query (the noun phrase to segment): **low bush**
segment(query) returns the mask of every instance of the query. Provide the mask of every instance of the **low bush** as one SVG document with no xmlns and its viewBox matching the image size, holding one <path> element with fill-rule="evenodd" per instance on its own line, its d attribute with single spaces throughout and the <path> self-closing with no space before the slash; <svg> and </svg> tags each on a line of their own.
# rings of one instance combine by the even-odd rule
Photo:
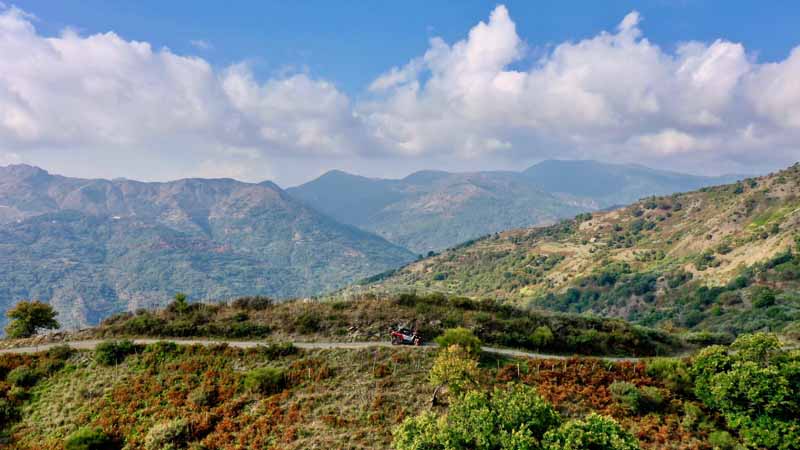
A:
<svg viewBox="0 0 800 450">
<path fill-rule="evenodd" d="M 7 379 L 13 385 L 21 387 L 30 387 L 36 384 L 42 375 L 36 370 L 27 366 L 20 366 L 8 372 Z"/>
<path fill-rule="evenodd" d="M 646 371 L 647 375 L 661 380 L 668 389 L 680 393 L 688 393 L 693 387 L 692 379 L 687 366 L 684 362 L 676 358 L 655 358 L 648 361 L 646 367 Z"/>
<path fill-rule="evenodd" d="M 141 346 L 137 346 L 131 340 L 122 340 L 118 341 L 106 341 L 98 344 L 94 352 L 95 360 L 102 365 L 115 365 L 123 362 L 128 355 L 135 353 L 141 350 Z"/>
<path fill-rule="evenodd" d="M 17 408 L 8 400 L 4 398 L 0 398 L 0 429 L 4 428 L 9 424 L 15 421 L 19 418 L 19 412 Z"/>
<path fill-rule="evenodd" d="M 110 450 L 118 447 L 114 445 L 113 440 L 100 429 L 85 427 L 79 429 L 68 436 L 64 444 L 65 450 Z"/>
<path fill-rule="evenodd" d="M 268 297 L 258 296 L 253 297 L 244 297 L 235 299 L 231 304 L 234 308 L 247 310 L 251 310 L 258 311 L 267 309 L 274 304 L 274 300 Z"/>
<path fill-rule="evenodd" d="M 266 395 L 274 394 L 280 392 L 284 389 L 286 382 L 285 372 L 280 369 L 272 367 L 262 367 L 251 370 L 245 375 L 244 382 L 244 386 L 248 391 Z"/>
<path fill-rule="evenodd" d="M 530 336 L 529 339 L 532 346 L 537 349 L 541 349 L 545 348 L 553 342 L 554 336 L 550 328 L 546 326 L 538 326 Z"/>
<path fill-rule="evenodd" d="M 187 421 L 183 419 L 176 419 L 169 421 L 160 423 L 153 426 L 148 432 L 144 441 L 144 446 L 145 450 L 170 450 L 184 447 L 189 434 L 189 425 Z"/>
<path fill-rule="evenodd" d="M 203 385 L 196 388 L 189 393 L 188 399 L 195 407 L 211 407 L 216 401 L 217 393 L 212 386 Z"/>
<path fill-rule="evenodd" d="M 613 383 L 609 386 L 609 390 L 612 394 L 612 398 L 625 409 L 633 413 L 639 412 L 639 407 L 641 399 L 641 395 L 638 388 L 634 384 L 627 382 L 622 382 L 618 381 Z"/>
<path fill-rule="evenodd" d="M 738 443 L 730 434 L 726 431 L 717 430 L 710 433 L 708 438 L 709 442 L 715 450 L 732 450 L 736 448 Z"/>
<path fill-rule="evenodd" d="M 52 347 L 48 349 L 46 353 L 49 358 L 61 361 L 65 361 L 71 357 L 76 351 L 68 345 L 65 344 Z"/>
<path fill-rule="evenodd" d="M 632 383 L 626 382 L 614 382 L 609 387 L 612 397 L 624 408 L 632 413 L 639 414 L 654 411 L 660 408 L 664 402 L 663 395 L 659 389 L 651 386 L 638 387 Z"/>
<path fill-rule="evenodd" d="M 311 311 L 307 311 L 298 316 L 295 320 L 295 327 L 300 333 L 305 334 L 311 334 L 315 333 L 319 331 L 321 326 L 321 320 L 318 314 Z"/>
<path fill-rule="evenodd" d="M 274 343 L 266 345 L 259 345 L 258 350 L 259 354 L 264 355 L 267 359 L 272 360 L 292 355 L 298 353 L 299 349 L 290 342 L 286 342 L 284 343 Z"/>
</svg>

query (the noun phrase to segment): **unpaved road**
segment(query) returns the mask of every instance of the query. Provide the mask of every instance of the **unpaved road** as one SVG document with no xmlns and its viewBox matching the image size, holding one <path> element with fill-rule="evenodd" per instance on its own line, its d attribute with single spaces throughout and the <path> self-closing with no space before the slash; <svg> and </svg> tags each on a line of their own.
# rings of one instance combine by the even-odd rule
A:
<svg viewBox="0 0 800 450">
<path fill-rule="evenodd" d="M 226 344 L 231 347 L 242 348 L 253 348 L 270 343 L 265 341 L 237 341 L 190 339 L 131 339 L 138 344 L 150 344 L 158 342 L 170 342 L 181 345 L 213 345 Z M 360 349 L 374 347 L 391 347 L 391 343 L 385 342 L 363 341 L 365 342 L 291 342 L 294 346 L 303 349 Z M 32 353 L 46 350 L 53 347 L 66 344 L 75 349 L 84 350 L 92 350 L 104 340 L 84 340 L 82 341 L 69 341 L 61 343 L 50 343 L 37 346 L 20 347 L 0 350 L 0 354 L 9 353 Z M 567 359 L 571 356 L 556 355 L 484 346 L 483 351 L 507 356 L 543 359 Z M 635 362 L 643 358 L 629 357 L 592 357 L 600 360 L 618 362 L 626 361 Z M 410 347 L 413 348 L 435 348 L 437 344 L 427 344 L 422 347 Z"/>
</svg>

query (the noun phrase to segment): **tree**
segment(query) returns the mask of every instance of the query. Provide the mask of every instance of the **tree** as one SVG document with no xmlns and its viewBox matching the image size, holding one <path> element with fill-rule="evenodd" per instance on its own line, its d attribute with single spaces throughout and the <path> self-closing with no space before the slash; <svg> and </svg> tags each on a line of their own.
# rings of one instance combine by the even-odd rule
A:
<svg viewBox="0 0 800 450">
<path fill-rule="evenodd" d="M 13 321 L 5 328 L 6 335 L 11 338 L 21 338 L 30 337 L 36 334 L 39 330 L 46 329 L 57 329 L 61 325 L 54 319 L 58 313 L 48 304 L 38 301 L 21 301 L 8 311 L 6 316 Z"/>
<path fill-rule="evenodd" d="M 189 306 L 187 300 L 187 295 L 181 292 L 179 292 L 174 295 L 174 301 L 170 304 L 168 309 L 173 312 L 180 314 L 182 314 L 187 311 Z"/>
<path fill-rule="evenodd" d="M 703 349 L 695 358 L 691 366 L 691 372 L 695 379 L 695 395 L 708 406 L 720 412 L 727 422 L 729 427 L 735 430 L 748 448 L 800 449 L 800 430 L 796 424 L 800 412 L 800 352 L 782 349 L 778 336 L 764 332 L 750 335 L 742 335 L 729 347 L 713 346 Z"/>
<path fill-rule="evenodd" d="M 425 412 L 416 417 L 406 419 L 394 432 L 394 448 L 401 450 L 428 450 L 449 449 L 458 450 L 475 449 L 492 450 L 496 449 L 505 450 L 538 449 L 540 441 L 546 432 L 559 426 L 562 420 L 555 409 L 538 395 L 535 387 L 517 384 L 512 384 L 503 388 L 496 388 L 490 393 L 472 390 L 452 402 L 447 415 L 439 417 L 430 412 Z"/>
<path fill-rule="evenodd" d="M 481 341 L 468 329 L 459 327 L 457 328 L 448 329 L 441 335 L 434 340 L 441 347 L 446 348 L 453 345 L 457 345 L 461 347 L 469 353 L 473 355 L 479 355 L 481 351 Z"/>
<path fill-rule="evenodd" d="M 458 345 L 451 345 L 439 353 L 430 371 L 429 376 L 431 384 L 437 387 L 437 392 L 443 386 L 447 386 L 450 392 L 457 395 L 476 384 L 478 373 L 478 363 L 476 359 L 462 347 Z M 435 392 L 433 402 L 436 403 Z"/>
<path fill-rule="evenodd" d="M 559 428 L 550 431 L 545 434 L 542 447 L 546 450 L 581 450 L 585 449 L 604 450 L 639 450 L 639 445 L 635 438 L 620 427 L 618 423 L 609 417 L 601 416 L 595 413 L 591 413 L 583 420 L 574 420 L 567 422 Z"/>
</svg>

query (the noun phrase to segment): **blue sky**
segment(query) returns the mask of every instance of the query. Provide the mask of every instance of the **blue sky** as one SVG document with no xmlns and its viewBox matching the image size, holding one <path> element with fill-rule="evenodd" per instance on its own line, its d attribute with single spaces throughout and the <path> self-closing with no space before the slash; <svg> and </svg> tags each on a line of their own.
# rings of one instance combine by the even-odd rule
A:
<svg viewBox="0 0 800 450">
<path fill-rule="evenodd" d="M 147 41 L 158 47 L 165 46 L 180 54 L 199 54 L 216 65 L 222 66 L 248 59 L 263 78 L 285 70 L 306 70 L 331 81 L 354 96 L 384 71 L 425 51 L 430 37 L 440 36 L 450 43 L 460 39 L 498 3 L 489 1 L 276 1 L 198 2 L 140 0 L 135 2 L 91 0 L 75 1 L 23 0 L 12 3 L 38 16 L 37 26 L 43 33 L 55 35 L 68 26 L 87 34 L 114 31 L 127 39 Z M 720 37 L 743 44 L 765 62 L 783 59 L 800 40 L 800 2 L 779 0 L 766 3 L 740 0 L 718 1 L 687 0 L 627 1 L 511 1 L 503 2 L 513 14 L 520 35 L 533 47 L 546 47 L 555 43 L 591 37 L 599 30 L 609 29 L 631 10 L 642 13 L 649 40 L 668 48 L 689 40 L 712 41 Z M 197 49 L 191 41 L 203 41 L 211 45 L 211 49 Z"/>
<path fill-rule="evenodd" d="M 800 159 L 800 49 L 800 2 L 698 1 L 601 2 L 363 1 L 250 2 L 62 1 L 25 0 L 0 7 L 0 67 L 0 120 L 0 164 L 26 162 L 73 176 L 169 179 L 187 176 L 227 176 L 252 181 L 271 179 L 290 186 L 336 168 L 373 176 L 401 176 L 420 169 L 458 170 L 519 169 L 546 158 L 585 158 L 647 165 L 695 173 L 752 173 L 772 170 Z"/>
</svg>

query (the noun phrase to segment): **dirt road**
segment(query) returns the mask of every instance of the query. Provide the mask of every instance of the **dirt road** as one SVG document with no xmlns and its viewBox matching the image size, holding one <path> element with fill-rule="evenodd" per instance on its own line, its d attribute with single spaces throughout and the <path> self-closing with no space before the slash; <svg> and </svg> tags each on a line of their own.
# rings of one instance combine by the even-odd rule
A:
<svg viewBox="0 0 800 450">
<path fill-rule="evenodd" d="M 265 341 L 233 341 L 198 339 L 131 339 L 138 344 L 149 344 L 157 342 L 170 342 L 181 345 L 207 345 L 226 344 L 232 347 L 243 348 L 252 348 L 269 343 Z M 366 342 L 293 342 L 294 346 L 303 349 L 359 349 L 373 347 L 391 347 L 391 343 L 383 342 L 364 341 Z M 53 343 L 36 346 L 22 347 L 0 350 L 0 353 L 32 353 L 45 350 L 60 345 L 66 344 L 73 348 L 81 350 L 92 350 L 103 340 L 86 340 L 82 341 L 70 341 L 63 343 Z M 566 359 L 570 356 L 556 355 L 484 346 L 483 351 L 507 356 L 546 359 Z M 618 362 L 627 361 L 635 362 L 641 359 L 635 357 L 596 357 L 601 360 Z M 421 347 L 410 347 L 413 348 L 428 349 L 437 347 L 436 344 L 428 344 Z"/>
</svg>

